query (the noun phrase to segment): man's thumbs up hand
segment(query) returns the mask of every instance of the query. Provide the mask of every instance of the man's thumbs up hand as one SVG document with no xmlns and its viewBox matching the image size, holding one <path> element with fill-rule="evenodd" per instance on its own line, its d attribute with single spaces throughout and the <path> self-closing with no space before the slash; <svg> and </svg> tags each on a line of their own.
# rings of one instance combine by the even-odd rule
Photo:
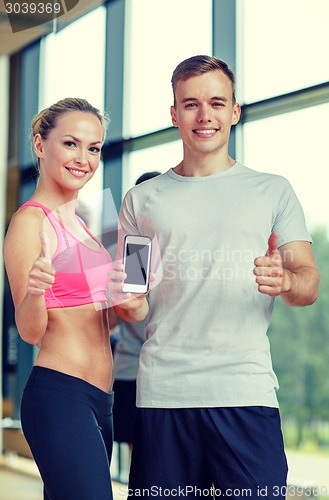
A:
<svg viewBox="0 0 329 500">
<path fill-rule="evenodd" d="M 279 235 L 275 232 L 272 232 L 268 240 L 268 248 L 265 256 L 259 257 L 255 259 L 254 264 L 255 266 L 253 271 L 256 277 L 256 282 L 258 285 L 259 292 L 272 296 L 277 296 L 282 293 L 284 269 L 280 252 L 277 247 Z"/>
</svg>

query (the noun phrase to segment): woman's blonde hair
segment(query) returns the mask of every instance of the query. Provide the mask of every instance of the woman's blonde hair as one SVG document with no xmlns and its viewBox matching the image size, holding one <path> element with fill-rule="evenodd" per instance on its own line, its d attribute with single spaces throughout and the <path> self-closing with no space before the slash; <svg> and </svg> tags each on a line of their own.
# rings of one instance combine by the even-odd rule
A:
<svg viewBox="0 0 329 500">
<path fill-rule="evenodd" d="M 80 98 L 65 98 L 47 108 L 44 109 L 37 114 L 32 121 L 32 133 L 34 137 L 37 133 L 44 139 L 46 140 L 51 130 L 55 128 L 58 116 L 67 112 L 74 111 L 80 111 L 93 114 L 99 119 L 103 129 L 103 140 L 105 140 L 106 132 L 110 121 L 108 116 L 106 114 L 102 114 L 99 110 L 90 104 L 87 100 Z"/>
</svg>

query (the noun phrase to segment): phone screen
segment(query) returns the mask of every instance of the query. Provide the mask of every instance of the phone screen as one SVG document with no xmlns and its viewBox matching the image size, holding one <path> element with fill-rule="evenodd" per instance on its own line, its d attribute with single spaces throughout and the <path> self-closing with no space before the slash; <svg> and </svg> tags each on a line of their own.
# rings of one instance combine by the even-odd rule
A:
<svg viewBox="0 0 329 500">
<path fill-rule="evenodd" d="M 128 243 L 126 249 L 126 254 L 125 271 L 127 275 L 125 282 L 140 285 L 145 285 L 147 282 L 147 275 L 149 251 L 149 245 L 143 245 Z"/>
</svg>

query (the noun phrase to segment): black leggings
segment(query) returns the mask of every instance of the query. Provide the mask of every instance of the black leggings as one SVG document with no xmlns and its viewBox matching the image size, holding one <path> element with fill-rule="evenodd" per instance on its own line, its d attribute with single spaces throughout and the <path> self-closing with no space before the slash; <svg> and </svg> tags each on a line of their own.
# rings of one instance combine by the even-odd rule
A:
<svg viewBox="0 0 329 500">
<path fill-rule="evenodd" d="M 35 366 L 32 371 L 24 391 L 21 408 L 21 421 L 24 434 L 28 442 L 44 483 L 44 500 L 112 500 L 112 490 L 109 466 L 111 458 L 113 437 L 112 428 L 112 415 L 113 393 L 107 393 L 80 379 L 51 369 Z"/>
</svg>

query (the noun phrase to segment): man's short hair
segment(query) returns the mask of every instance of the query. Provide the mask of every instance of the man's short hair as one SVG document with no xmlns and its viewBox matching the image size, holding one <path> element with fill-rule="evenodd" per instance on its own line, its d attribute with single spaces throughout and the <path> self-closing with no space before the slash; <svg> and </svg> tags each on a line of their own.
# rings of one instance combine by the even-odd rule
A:
<svg viewBox="0 0 329 500">
<path fill-rule="evenodd" d="M 232 94 L 234 104 L 235 102 L 235 74 L 223 60 L 207 55 L 196 55 L 181 62 L 174 70 L 171 81 L 174 95 L 174 105 L 176 104 L 175 93 L 177 83 L 181 80 L 185 81 L 192 77 L 201 75 L 210 71 L 220 70 L 227 76 L 231 83 L 232 87 Z"/>
</svg>

